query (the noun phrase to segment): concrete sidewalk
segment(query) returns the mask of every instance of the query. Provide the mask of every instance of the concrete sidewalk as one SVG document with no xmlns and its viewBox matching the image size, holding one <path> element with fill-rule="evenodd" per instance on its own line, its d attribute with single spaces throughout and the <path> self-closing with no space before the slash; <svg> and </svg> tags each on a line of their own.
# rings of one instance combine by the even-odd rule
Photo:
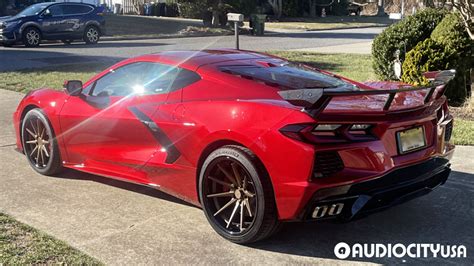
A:
<svg viewBox="0 0 474 266">
<path fill-rule="evenodd" d="M 21 221 L 64 241 L 107 264 L 266 264 L 312 264 L 351 265 L 356 262 L 336 260 L 333 251 L 335 244 L 340 242 L 355 243 L 436 243 L 459 245 L 466 245 L 470 258 L 449 260 L 449 262 L 470 264 L 474 263 L 471 253 L 474 248 L 474 238 L 472 229 L 474 194 L 474 161 L 472 156 L 474 147 L 458 147 L 453 164 L 454 171 L 447 183 L 436 191 L 424 197 L 381 213 L 345 224 L 323 223 L 290 223 L 276 236 L 266 241 L 250 246 L 236 245 L 222 239 L 211 229 L 201 210 L 153 189 L 68 170 L 59 177 L 49 177 L 36 174 L 29 166 L 24 156 L 12 150 L 14 141 L 11 115 L 23 94 L 0 90 L 0 170 L 0 210 Z M 448 260 L 428 258 L 424 259 L 405 259 L 409 263 L 424 263 L 445 264 Z M 368 259 L 358 263 L 403 263 L 401 259 L 385 258 L 381 259 Z"/>
</svg>

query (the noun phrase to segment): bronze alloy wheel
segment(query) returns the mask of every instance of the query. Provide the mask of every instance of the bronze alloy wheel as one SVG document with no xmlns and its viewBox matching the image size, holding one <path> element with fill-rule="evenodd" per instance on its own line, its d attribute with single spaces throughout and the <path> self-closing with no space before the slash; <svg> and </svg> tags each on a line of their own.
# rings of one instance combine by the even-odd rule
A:
<svg viewBox="0 0 474 266">
<path fill-rule="evenodd" d="M 39 173 L 49 175 L 54 174 L 60 171 L 62 167 L 56 140 L 54 138 L 54 134 L 46 117 L 40 109 L 31 109 L 25 116 L 22 123 L 21 136 L 22 134 L 22 143 L 24 152 L 31 166 Z"/>
<path fill-rule="evenodd" d="M 228 145 L 211 152 L 202 165 L 199 180 L 199 196 L 206 217 L 215 231 L 223 237 L 233 242 L 241 244 L 251 243 L 265 238 L 271 235 L 279 225 L 271 182 L 262 165 L 253 153 L 245 147 L 234 145 Z"/>
<path fill-rule="evenodd" d="M 258 209 L 256 204 L 258 197 L 255 192 L 254 184 L 247 170 L 237 161 L 230 158 L 221 157 L 212 162 L 209 166 L 209 170 L 205 176 L 206 180 L 205 185 L 208 189 L 205 193 L 206 200 L 210 201 L 210 209 L 213 215 L 220 226 L 230 234 L 240 234 L 250 227 L 254 222 L 255 216 Z"/>
</svg>

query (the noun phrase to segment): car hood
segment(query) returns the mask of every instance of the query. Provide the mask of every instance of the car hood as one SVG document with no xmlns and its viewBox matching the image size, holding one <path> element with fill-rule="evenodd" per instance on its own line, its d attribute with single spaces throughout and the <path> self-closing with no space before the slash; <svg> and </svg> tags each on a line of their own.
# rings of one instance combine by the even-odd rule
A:
<svg viewBox="0 0 474 266">
<path fill-rule="evenodd" d="M 20 17 L 14 16 L 3 16 L 5 17 L 0 17 L 0 23 L 3 22 L 7 22 L 16 21 L 20 19 Z"/>
</svg>

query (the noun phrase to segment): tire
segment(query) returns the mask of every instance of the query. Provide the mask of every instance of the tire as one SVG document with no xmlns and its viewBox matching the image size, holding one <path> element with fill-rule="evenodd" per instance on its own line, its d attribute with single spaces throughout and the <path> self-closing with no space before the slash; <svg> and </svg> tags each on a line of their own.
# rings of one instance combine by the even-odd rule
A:
<svg viewBox="0 0 474 266">
<path fill-rule="evenodd" d="M 100 38 L 100 33 L 99 29 L 95 26 L 89 26 L 85 28 L 83 39 L 86 43 L 87 44 L 97 44 Z"/>
<path fill-rule="evenodd" d="M 40 45 L 42 37 L 41 33 L 38 28 L 33 27 L 29 27 L 22 31 L 22 40 L 23 44 L 27 47 L 37 47 Z"/>
<path fill-rule="evenodd" d="M 200 172 L 199 181 L 199 195 L 203 210 L 211 226 L 219 235 L 232 242 L 240 244 L 247 244 L 261 240 L 270 236 L 278 228 L 280 223 L 277 218 L 277 213 L 271 181 L 255 155 L 249 150 L 241 146 L 229 145 L 213 151 L 204 162 Z"/>
<path fill-rule="evenodd" d="M 64 44 L 69 45 L 74 41 L 69 39 L 64 39 L 62 40 L 61 40 Z"/>
<path fill-rule="evenodd" d="M 29 111 L 23 119 L 21 131 L 23 150 L 31 167 L 37 172 L 44 175 L 53 175 L 59 173 L 62 169 L 61 159 L 58 146 L 54 132 L 47 117 L 40 109 L 36 108 Z"/>
</svg>

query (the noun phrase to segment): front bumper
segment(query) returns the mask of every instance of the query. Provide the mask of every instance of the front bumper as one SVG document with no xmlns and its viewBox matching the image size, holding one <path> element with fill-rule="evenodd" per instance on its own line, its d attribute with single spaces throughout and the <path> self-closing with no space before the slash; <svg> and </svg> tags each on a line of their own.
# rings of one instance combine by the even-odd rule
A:
<svg viewBox="0 0 474 266">
<path fill-rule="evenodd" d="M 17 41 L 17 34 L 14 32 L 7 31 L 0 29 L 0 43 L 13 43 Z"/>
<path fill-rule="evenodd" d="M 335 187 L 318 190 L 309 202 L 301 215 L 301 220 L 318 220 L 334 218 L 338 218 L 344 220 L 349 220 L 385 209 L 431 192 L 436 187 L 445 183 L 450 173 L 450 165 L 448 159 L 441 157 L 436 157 L 418 164 L 413 165 L 398 169 L 378 178 L 349 185 Z"/>
</svg>

